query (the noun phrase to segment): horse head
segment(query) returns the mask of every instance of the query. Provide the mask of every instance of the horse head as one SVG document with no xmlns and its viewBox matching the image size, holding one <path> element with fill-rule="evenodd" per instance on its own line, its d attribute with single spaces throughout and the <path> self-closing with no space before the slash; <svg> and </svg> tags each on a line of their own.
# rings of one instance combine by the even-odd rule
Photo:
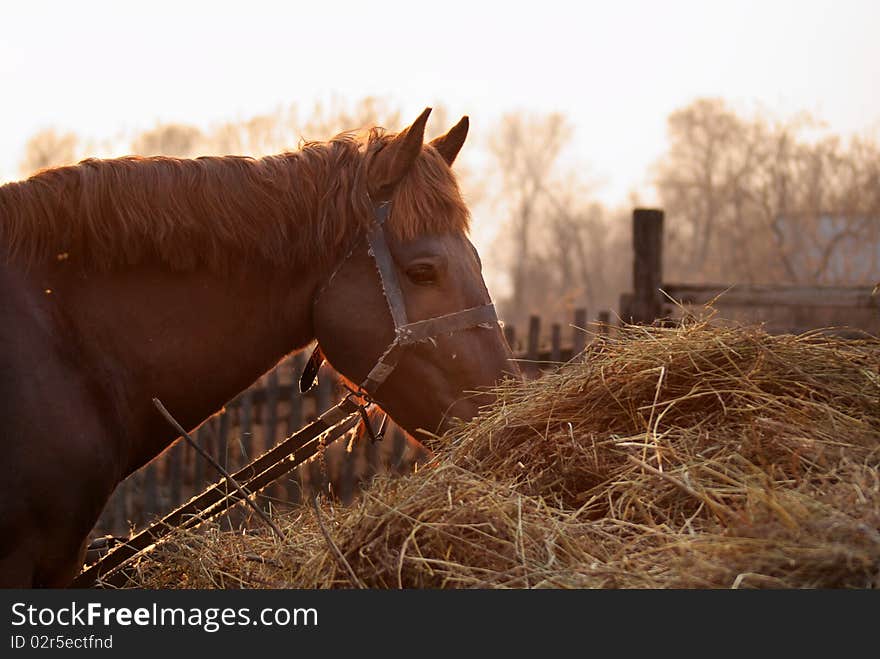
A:
<svg viewBox="0 0 880 659">
<path fill-rule="evenodd" d="M 467 116 L 444 135 L 425 144 L 424 134 L 429 108 L 407 129 L 374 143 L 366 149 L 360 195 L 365 200 L 366 230 L 317 292 L 314 305 L 315 335 L 324 355 L 337 371 L 369 393 L 396 422 L 413 435 L 420 431 L 441 434 L 454 418 L 469 419 L 492 398 L 486 390 L 507 375 L 518 374 L 481 273 L 481 261 L 467 235 L 468 213 L 451 167 L 468 133 Z"/>
</svg>

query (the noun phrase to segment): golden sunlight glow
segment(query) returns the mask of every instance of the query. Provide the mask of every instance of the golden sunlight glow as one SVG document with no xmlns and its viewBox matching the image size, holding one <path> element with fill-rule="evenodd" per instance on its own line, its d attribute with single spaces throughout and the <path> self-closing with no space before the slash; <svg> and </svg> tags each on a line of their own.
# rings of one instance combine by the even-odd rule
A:
<svg viewBox="0 0 880 659">
<path fill-rule="evenodd" d="M 694 0 L 600 2 L 478 3 L 457 0 L 417 8 L 407 2 L 173 2 L 161 0 L 148 5 L 102 1 L 51 4 L 18 2 L 4 8 L 0 61 L 4 120 L 0 125 L 0 181 L 18 179 L 23 150 L 30 135 L 50 127 L 62 135 L 75 132 L 88 155 L 114 156 L 136 135 L 160 123 L 177 122 L 204 128 L 287 109 L 306 114 L 319 102 L 377 97 L 388 101 L 408 122 L 427 105 L 443 105 L 451 119 L 470 114 L 471 132 L 459 162 L 472 171 L 489 170 L 486 143 L 505 113 L 520 111 L 538 116 L 559 112 L 569 121 L 573 135 L 560 157 L 586 181 L 593 197 L 609 206 L 655 202 L 650 168 L 666 147 L 667 116 L 699 97 L 722 97 L 738 112 L 762 111 L 785 119 L 805 110 L 823 120 L 840 135 L 880 130 L 880 43 L 876 38 L 880 4 L 867 0 L 705 2 Z M 475 210 L 475 242 L 487 244 L 497 227 L 491 207 Z"/>
</svg>

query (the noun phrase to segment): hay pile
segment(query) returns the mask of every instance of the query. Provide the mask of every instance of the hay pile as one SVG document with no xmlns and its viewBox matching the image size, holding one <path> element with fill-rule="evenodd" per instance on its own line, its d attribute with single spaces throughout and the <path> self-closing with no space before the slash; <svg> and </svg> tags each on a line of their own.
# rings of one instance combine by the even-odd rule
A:
<svg viewBox="0 0 880 659">
<path fill-rule="evenodd" d="M 283 543 L 265 532 L 223 533 L 214 527 L 178 536 L 139 562 L 134 584 L 141 587 L 399 588 L 546 587 L 573 588 L 860 588 L 880 586 L 880 344 L 874 340 L 849 342 L 818 336 L 770 336 L 756 328 L 720 328 L 698 322 L 678 329 L 627 327 L 613 340 L 596 340 L 581 360 L 533 382 L 502 386 L 497 404 L 432 447 L 437 457 L 411 477 L 377 479 L 352 508 L 323 503 L 318 514 L 308 507 L 276 519 L 288 536 Z"/>
</svg>

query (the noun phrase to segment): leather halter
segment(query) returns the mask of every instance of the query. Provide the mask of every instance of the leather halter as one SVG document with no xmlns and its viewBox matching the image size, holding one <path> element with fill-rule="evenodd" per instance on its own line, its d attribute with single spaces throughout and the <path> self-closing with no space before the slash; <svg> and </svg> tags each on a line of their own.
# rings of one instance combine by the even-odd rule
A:
<svg viewBox="0 0 880 659">
<path fill-rule="evenodd" d="M 408 321 L 401 287 L 385 234 L 385 223 L 390 213 L 390 201 L 378 205 L 374 211 L 374 221 L 366 235 L 369 248 L 368 254 L 372 256 L 377 268 L 383 293 L 387 302 L 394 325 L 394 339 L 386 348 L 363 382 L 359 386 L 359 392 L 371 397 L 392 373 L 406 347 L 419 342 L 428 341 L 438 336 L 492 323 L 498 322 L 494 304 L 490 303 L 415 322 Z M 317 345 L 300 382 L 300 391 L 307 391 L 313 383 L 323 357 L 315 358 L 320 354 L 320 349 Z M 325 286 L 329 284 L 335 274 L 352 254 L 353 249 L 337 267 Z M 320 292 L 315 300 L 315 305 L 320 296 Z"/>
</svg>

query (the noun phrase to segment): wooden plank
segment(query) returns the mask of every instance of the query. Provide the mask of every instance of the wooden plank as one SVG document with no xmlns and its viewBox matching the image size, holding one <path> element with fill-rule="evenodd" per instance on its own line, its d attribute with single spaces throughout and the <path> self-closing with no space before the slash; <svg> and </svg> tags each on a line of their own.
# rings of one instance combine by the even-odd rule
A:
<svg viewBox="0 0 880 659">
<path fill-rule="evenodd" d="M 512 351 L 517 350 L 516 341 L 516 336 L 515 327 L 509 324 L 505 324 L 503 330 L 504 335 L 508 345 Z"/>
<path fill-rule="evenodd" d="M 116 510 L 112 495 L 106 504 L 93 528 L 93 532 L 97 531 L 102 534 L 113 533 L 113 530 L 116 525 Z"/>
<path fill-rule="evenodd" d="M 561 326 L 558 322 L 551 325 L 551 338 L 550 361 L 558 364 L 561 360 Z"/>
<path fill-rule="evenodd" d="M 301 503 L 303 499 L 302 495 L 303 487 L 301 476 L 301 468 L 297 468 L 281 479 L 285 493 L 285 501 L 292 505 Z"/>
<path fill-rule="evenodd" d="M 192 450 L 194 455 L 193 468 L 193 492 L 200 492 L 205 481 L 205 469 L 206 461 Z M 206 450 L 210 453 L 207 444 L 208 435 L 210 427 L 215 420 L 211 419 L 204 423 L 197 429 L 193 432 L 193 437 L 200 447 Z"/>
<path fill-rule="evenodd" d="M 183 441 L 178 438 L 170 448 L 167 454 L 169 462 L 166 474 L 170 483 L 166 484 L 170 496 L 171 504 L 168 508 L 175 508 L 183 502 L 182 489 L 184 452 L 185 448 Z"/>
<path fill-rule="evenodd" d="M 600 333 L 604 336 L 608 336 L 610 331 L 610 312 L 607 310 L 603 310 L 598 313 L 598 317 L 599 327 Z"/>
<path fill-rule="evenodd" d="M 148 520 L 159 512 L 157 461 L 155 459 L 141 469 L 143 475 L 142 484 L 142 488 L 143 520 Z"/>
<path fill-rule="evenodd" d="M 318 383 L 315 389 L 315 393 L 316 415 L 320 415 L 329 408 L 331 404 L 334 378 L 331 370 L 326 363 L 319 369 L 318 379 Z"/>
<path fill-rule="evenodd" d="M 130 517 L 128 505 L 129 501 L 130 480 L 127 478 L 117 485 L 113 497 L 113 503 L 115 511 L 114 518 L 114 526 L 110 533 L 117 534 L 126 534 L 129 530 L 129 521 Z"/>
<path fill-rule="evenodd" d="M 636 208 L 633 212 L 632 226 L 633 236 L 633 298 L 629 313 L 628 321 L 633 323 L 648 324 L 652 323 L 661 316 L 663 300 L 660 291 L 662 287 L 662 249 L 664 212 L 659 209 Z"/>
<path fill-rule="evenodd" d="M 220 414 L 215 439 L 217 446 L 218 458 L 218 462 L 223 466 L 224 470 L 229 471 L 230 464 L 229 457 L 229 444 L 228 440 L 230 421 L 228 409 Z"/>
<path fill-rule="evenodd" d="M 264 441 L 267 449 L 271 448 L 276 443 L 277 437 L 279 390 L 279 376 L 276 370 L 273 369 L 266 377 L 266 400 L 264 408 L 265 414 L 263 419 Z"/>
<path fill-rule="evenodd" d="M 256 386 L 249 389 L 242 391 L 228 402 L 225 407 L 228 409 L 238 409 L 241 405 L 243 399 L 247 396 L 250 398 L 252 404 L 256 406 L 262 405 L 266 402 L 267 392 L 266 388 Z M 296 374 L 294 383 L 289 383 L 279 384 L 278 389 L 278 397 L 282 400 L 287 400 L 295 396 L 300 396 L 298 389 L 298 384 L 299 372 L 295 372 Z"/>
<path fill-rule="evenodd" d="M 350 439 L 351 438 L 347 437 L 343 440 L 346 444 L 345 449 L 340 457 L 342 462 L 340 471 L 339 496 L 343 503 L 349 504 L 353 501 L 357 478 L 356 469 L 357 458 L 358 454 L 356 450 L 357 444 L 351 445 L 352 451 L 348 451 Z"/>
<path fill-rule="evenodd" d="M 531 315 L 529 319 L 529 327 L 527 341 L 526 363 L 524 370 L 527 375 L 533 376 L 537 375 L 539 369 L 537 363 L 539 359 L 540 317 L 536 315 Z"/>
<path fill-rule="evenodd" d="M 572 351 L 573 355 L 578 355 L 583 351 L 586 345 L 587 315 L 587 309 L 583 308 L 579 308 L 574 310 L 573 329 L 573 336 Z"/>
<path fill-rule="evenodd" d="M 619 305 L 619 325 L 623 325 L 629 323 L 632 317 L 632 311 L 634 296 L 632 292 L 625 292 L 620 294 Z"/>
<path fill-rule="evenodd" d="M 535 368 L 537 372 L 542 368 L 548 366 L 554 361 L 552 348 L 549 346 L 538 350 L 535 356 Z M 559 352 L 559 362 L 568 362 L 574 355 L 570 346 L 562 345 Z M 519 360 L 528 361 L 528 354 L 523 352 L 518 353 L 514 353 L 514 358 Z"/>
<path fill-rule="evenodd" d="M 662 289 L 667 295 L 683 304 L 704 305 L 717 298 L 717 306 L 801 306 L 867 308 L 880 309 L 880 295 L 872 295 L 872 286 L 815 286 L 761 285 L 747 284 L 728 286 L 713 284 L 673 284 L 663 284 Z"/>
<path fill-rule="evenodd" d="M 240 448 L 244 462 L 250 461 L 255 454 L 253 438 L 253 417 L 254 411 L 253 390 L 248 388 L 243 394 L 241 398 L 240 411 L 240 423 L 239 427 L 240 435 Z"/>
<path fill-rule="evenodd" d="M 287 423 L 287 434 L 290 435 L 297 431 L 302 425 L 303 418 L 302 413 L 302 396 L 298 388 L 299 379 L 306 362 L 305 353 L 301 352 L 293 356 L 289 360 L 289 368 L 291 380 L 291 384 L 288 392 L 280 392 L 279 396 L 288 400 L 289 404 Z"/>
</svg>

